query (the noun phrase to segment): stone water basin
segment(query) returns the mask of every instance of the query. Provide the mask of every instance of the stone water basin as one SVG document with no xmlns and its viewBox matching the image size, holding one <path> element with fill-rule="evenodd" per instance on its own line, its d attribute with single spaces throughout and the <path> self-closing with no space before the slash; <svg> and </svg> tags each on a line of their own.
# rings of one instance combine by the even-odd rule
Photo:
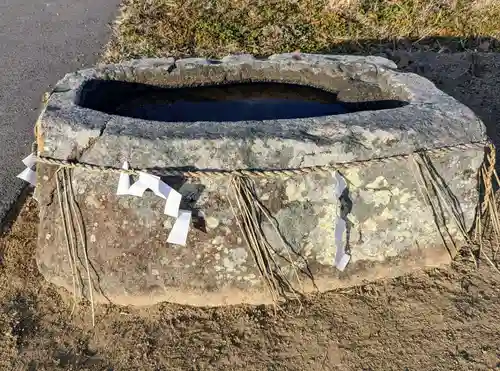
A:
<svg viewBox="0 0 500 371">
<path fill-rule="evenodd" d="M 273 218 L 261 220 L 261 227 L 282 277 L 301 293 L 325 291 L 448 262 L 453 252 L 465 243 L 453 213 L 470 229 L 478 199 L 475 173 L 482 162 L 486 138 L 484 126 L 472 111 L 418 75 L 399 72 L 393 62 L 377 57 L 282 54 L 259 60 L 247 55 L 230 56 L 221 60 L 191 59 L 145 59 L 69 73 L 58 83 L 39 121 L 39 151 L 42 156 L 118 168 L 127 160 L 134 169 L 170 168 L 226 170 L 245 169 L 296 169 L 297 175 L 253 178 L 254 193 Z M 148 305 L 163 301 L 202 306 L 270 303 L 272 299 L 231 209 L 231 177 L 171 178 L 163 178 L 183 195 L 182 207 L 194 212 L 186 247 L 165 242 L 175 220 L 163 214 L 163 200 L 148 193 L 143 198 L 116 195 L 118 174 L 73 169 L 72 182 L 83 218 L 96 301 L 129 305 Z M 56 201 L 53 166 L 42 164 L 38 168 L 39 184 L 36 191 L 40 204 L 40 234 L 36 261 L 46 280 L 72 291 L 72 277 Z M 343 273 L 333 266 L 339 242 L 351 258 Z M 337 169 L 347 184 L 341 195 L 336 193 L 338 179 L 333 172 Z M 88 295 L 84 265 L 79 268 L 84 295 Z M 339 219 L 345 222 L 346 232 L 335 234 Z M 310 167 L 328 167 L 331 171 L 300 171 Z M 428 152 L 423 158 L 412 153 L 422 149 Z M 83 257 L 83 246 L 78 246 L 77 258 Z M 444 199 L 452 200 L 453 208 L 443 204 Z M 431 188 L 437 183 L 444 191 Z"/>
</svg>

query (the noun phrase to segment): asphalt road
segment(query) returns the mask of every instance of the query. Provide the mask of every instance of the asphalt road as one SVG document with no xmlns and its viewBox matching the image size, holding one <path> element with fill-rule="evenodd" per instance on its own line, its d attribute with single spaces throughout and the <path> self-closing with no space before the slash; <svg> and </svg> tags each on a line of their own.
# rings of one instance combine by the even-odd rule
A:
<svg viewBox="0 0 500 371">
<path fill-rule="evenodd" d="M 15 177 L 23 168 L 21 161 L 29 152 L 33 138 L 33 127 L 40 105 L 42 94 L 57 82 L 65 73 L 95 64 L 99 54 L 110 33 L 109 24 L 116 15 L 120 0 L 61 0 L 49 1 L 27 0 L 0 0 L 0 223 L 13 205 L 26 184 Z"/>
</svg>

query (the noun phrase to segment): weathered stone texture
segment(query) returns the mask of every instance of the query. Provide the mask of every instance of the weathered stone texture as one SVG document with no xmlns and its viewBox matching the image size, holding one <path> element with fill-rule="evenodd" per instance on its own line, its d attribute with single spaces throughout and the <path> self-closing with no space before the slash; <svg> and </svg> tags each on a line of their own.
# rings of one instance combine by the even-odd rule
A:
<svg viewBox="0 0 500 371">
<path fill-rule="evenodd" d="M 342 202 L 334 196 L 334 177 L 311 173 L 285 178 L 256 179 L 255 186 L 260 199 L 270 210 L 289 246 L 284 248 L 269 221 L 263 221 L 263 229 L 279 255 L 292 254 L 300 267 L 310 269 L 315 282 L 303 275 L 303 291 L 327 290 L 385 276 L 396 275 L 418 266 L 436 266 L 449 259 L 436 223 L 452 237 L 445 237 L 447 245 L 452 240 L 460 247 L 464 242 L 445 206 L 436 216 L 424 201 L 425 191 L 417 186 L 419 174 L 413 157 L 381 162 L 373 159 L 411 153 L 422 148 L 428 149 L 486 140 L 484 128 L 473 112 L 439 90 L 430 82 L 416 75 L 397 72 L 392 62 L 376 57 L 302 55 L 300 61 L 286 53 L 258 61 L 247 55 L 226 57 L 222 61 L 157 59 L 137 61 L 77 72 L 66 76 L 57 86 L 40 121 L 40 150 L 42 155 L 62 159 L 75 159 L 86 163 L 118 167 L 127 159 L 133 168 L 192 167 L 202 169 L 287 169 L 347 162 L 373 160 L 341 170 L 349 183 L 348 199 L 353 205 L 348 217 L 347 245 L 352 258 L 345 272 L 340 273 L 332 265 L 335 254 L 334 228 Z M 115 195 L 118 175 L 74 169 L 73 183 L 85 223 L 88 249 L 96 285 L 100 289 L 99 301 L 144 305 L 164 300 L 195 305 L 217 305 L 241 303 L 267 303 L 270 299 L 229 205 L 229 179 L 166 179 L 184 195 L 184 206 L 201 212 L 194 222 L 202 222 L 206 228 L 191 228 L 186 247 L 166 244 L 166 239 L 174 220 L 162 214 L 164 201 L 149 193 L 143 198 Z M 301 119 L 242 122 L 164 123 L 108 114 L 78 105 L 84 83 L 94 79 L 111 79 L 167 86 L 191 85 L 266 80 L 306 84 L 334 91 L 348 90 L 352 81 L 374 84 L 390 98 L 408 101 L 407 105 L 398 108 Z M 39 165 L 37 193 L 41 206 L 39 243 L 37 261 L 43 275 L 50 281 L 71 290 L 71 276 L 55 192 L 54 167 Z M 470 227 L 478 199 L 475 174 L 483 159 L 482 147 L 472 147 L 430 155 L 433 166 L 459 202 L 466 226 Z M 284 272 L 293 280 L 293 273 L 285 260 L 278 258 Z"/>
</svg>

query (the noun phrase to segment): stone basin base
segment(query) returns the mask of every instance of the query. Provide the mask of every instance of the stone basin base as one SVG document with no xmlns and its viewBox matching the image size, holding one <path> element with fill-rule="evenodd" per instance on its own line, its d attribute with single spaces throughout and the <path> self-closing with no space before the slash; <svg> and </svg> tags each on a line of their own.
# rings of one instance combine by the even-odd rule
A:
<svg viewBox="0 0 500 371">
<path fill-rule="evenodd" d="M 300 293 L 321 292 L 381 278 L 397 276 L 422 267 L 435 267 L 447 263 L 466 241 L 461 230 L 472 226 L 478 198 L 476 174 L 483 161 L 485 135 L 483 125 L 471 111 L 419 76 L 397 72 L 392 62 L 381 58 L 369 57 L 303 55 L 299 58 L 286 54 L 259 61 L 249 56 L 232 56 L 220 61 L 195 60 L 145 60 L 81 71 L 66 76 L 55 89 L 39 121 L 39 151 L 41 156 L 117 168 L 127 159 L 135 170 L 176 168 L 229 170 L 242 169 L 296 169 L 296 175 L 251 177 L 256 198 L 272 217 L 259 223 L 282 278 Z M 202 306 L 273 302 L 231 207 L 235 203 L 230 176 L 193 178 L 169 177 L 162 178 L 183 195 L 182 208 L 192 210 L 193 218 L 186 247 L 165 242 L 175 220 L 163 214 L 164 201 L 149 192 L 140 197 L 116 196 L 117 173 L 71 169 L 71 182 L 84 226 L 95 301 L 129 305 L 148 305 L 163 301 Z M 237 115 L 227 121 L 196 119 L 172 119 L 166 104 L 166 116 L 151 117 L 112 97 L 99 106 L 100 87 L 109 86 L 95 81 L 118 81 L 166 88 L 259 81 L 267 79 L 285 84 L 300 84 L 322 89 L 321 99 L 328 100 L 325 90 L 339 98 L 349 96 L 349 83 L 370 87 L 362 91 L 377 93 L 370 100 L 390 105 L 363 106 L 355 96 L 355 109 L 283 117 L 274 110 L 270 117 L 238 121 Z M 48 281 L 72 291 L 73 282 L 57 197 L 54 166 L 39 163 L 37 194 L 40 204 L 40 230 L 36 260 L 41 272 Z M 340 241 L 351 258 L 343 273 L 333 266 L 340 236 L 334 232 L 340 217 L 348 226 Z M 82 243 L 76 249 L 80 291 L 89 296 Z M 336 169 L 348 183 L 341 196 L 336 195 Z M 414 153 L 425 148 L 425 154 Z"/>
<path fill-rule="evenodd" d="M 239 288 L 229 285 L 223 290 L 210 291 L 198 286 L 194 286 L 189 276 L 184 277 L 185 283 L 175 288 L 161 289 L 153 283 L 148 286 L 132 288 L 134 295 L 123 292 L 123 284 L 119 284 L 115 287 L 107 286 L 105 295 L 99 291 L 94 292 L 93 299 L 95 303 L 140 306 L 149 306 L 156 303 L 165 302 L 204 307 L 246 304 L 254 305 L 273 304 L 273 298 L 256 274 L 241 275 L 243 281 L 248 281 L 248 287 Z M 301 285 L 295 285 L 305 294 L 313 294 L 361 285 L 377 280 L 394 278 L 426 268 L 437 268 L 448 264 L 453 260 L 443 245 L 427 247 L 421 250 L 408 252 L 396 257 L 391 257 L 379 262 L 371 262 L 367 261 L 352 263 L 347 271 L 342 273 L 330 272 L 317 273 L 312 281 L 308 275 L 301 274 Z M 69 273 L 54 272 L 44 265 L 40 265 L 40 270 L 45 277 L 50 277 L 50 282 L 70 292 L 74 291 Z M 157 281 L 161 280 L 160 273 L 160 269 L 151 268 Z M 83 280 L 86 276 L 83 269 L 81 275 Z M 197 273 L 193 280 L 200 279 Z M 101 280 L 106 282 L 106 277 Z"/>
</svg>

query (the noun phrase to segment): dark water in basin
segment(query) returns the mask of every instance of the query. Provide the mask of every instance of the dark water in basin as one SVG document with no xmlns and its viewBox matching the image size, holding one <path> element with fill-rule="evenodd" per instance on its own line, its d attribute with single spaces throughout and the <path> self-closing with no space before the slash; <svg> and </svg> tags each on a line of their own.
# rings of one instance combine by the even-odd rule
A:
<svg viewBox="0 0 500 371">
<path fill-rule="evenodd" d="M 354 85 L 348 92 L 334 93 L 315 88 L 291 84 L 273 83 L 249 83 L 195 87 L 175 88 L 157 87 L 141 84 L 112 81 L 92 81 L 83 89 L 78 103 L 82 106 L 113 114 L 150 120 L 169 122 L 226 121 L 265 120 L 302 118 L 341 114 L 363 110 L 373 110 L 400 107 L 405 103 L 396 100 L 380 99 L 380 93 L 376 87 L 365 86 L 361 88 Z"/>
<path fill-rule="evenodd" d="M 158 121 L 181 122 L 210 121 L 234 121 L 257 120 L 286 119 L 312 117 L 339 114 L 349 112 L 341 103 L 325 103 L 304 101 L 288 99 L 277 99 L 261 98 L 263 99 L 215 101 L 201 101 L 197 102 L 187 101 L 178 101 L 170 103 L 144 103 L 121 111 L 127 116 L 139 117 L 145 119 Z"/>
</svg>

